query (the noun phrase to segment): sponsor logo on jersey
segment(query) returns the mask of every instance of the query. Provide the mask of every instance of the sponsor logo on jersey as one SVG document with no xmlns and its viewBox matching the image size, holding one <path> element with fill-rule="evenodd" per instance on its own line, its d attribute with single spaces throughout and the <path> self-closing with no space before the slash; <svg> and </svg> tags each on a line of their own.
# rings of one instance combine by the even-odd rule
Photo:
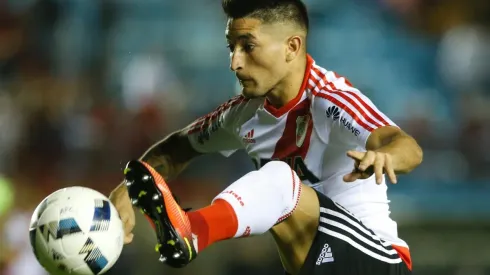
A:
<svg viewBox="0 0 490 275">
<path fill-rule="evenodd" d="M 346 129 L 353 133 L 355 136 L 359 136 L 360 135 L 360 131 L 349 122 L 346 118 L 342 117 L 340 120 L 340 121 Z"/>
<path fill-rule="evenodd" d="M 339 121 L 345 128 L 351 132 L 356 136 L 359 136 L 361 132 L 358 128 L 354 127 L 351 122 L 346 119 L 345 117 L 341 116 L 339 108 L 336 106 L 329 106 L 331 107 L 327 108 L 326 113 L 327 118 L 331 118 L 335 121 L 339 120 Z"/>
<path fill-rule="evenodd" d="M 330 106 L 326 111 L 326 115 L 328 118 L 332 118 L 335 121 L 339 119 L 340 117 L 340 111 L 338 107 L 334 106 Z"/>
</svg>

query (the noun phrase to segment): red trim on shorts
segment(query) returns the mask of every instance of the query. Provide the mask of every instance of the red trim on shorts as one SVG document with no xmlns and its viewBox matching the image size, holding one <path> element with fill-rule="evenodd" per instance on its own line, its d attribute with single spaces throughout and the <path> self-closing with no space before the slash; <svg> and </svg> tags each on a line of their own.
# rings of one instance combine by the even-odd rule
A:
<svg viewBox="0 0 490 275">
<path fill-rule="evenodd" d="M 408 248 L 406 247 L 394 245 L 391 245 L 398 253 L 400 257 L 405 263 L 410 271 L 412 271 L 412 262 L 410 252 Z"/>
</svg>

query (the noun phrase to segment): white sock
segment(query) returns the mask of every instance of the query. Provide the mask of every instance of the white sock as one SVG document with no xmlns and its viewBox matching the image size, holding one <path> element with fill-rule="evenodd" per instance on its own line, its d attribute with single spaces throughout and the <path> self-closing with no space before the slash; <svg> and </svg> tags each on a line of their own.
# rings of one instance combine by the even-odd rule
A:
<svg viewBox="0 0 490 275">
<path fill-rule="evenodd" d="M 271 161 L 257 171 L 250 172 L 232 184 L 216 197 L 212 200 L 222 199 L 228 202 L 233 208 L 237 217 L 238 223 L 238 229 L 235 235 L 237 237 L 262 234 L 266 232 L 276 224 L 290 216 L 298 204 L 301 190 L 301 182 L 296 174 L 285 162 L 279 161 Z"/>
</svg>

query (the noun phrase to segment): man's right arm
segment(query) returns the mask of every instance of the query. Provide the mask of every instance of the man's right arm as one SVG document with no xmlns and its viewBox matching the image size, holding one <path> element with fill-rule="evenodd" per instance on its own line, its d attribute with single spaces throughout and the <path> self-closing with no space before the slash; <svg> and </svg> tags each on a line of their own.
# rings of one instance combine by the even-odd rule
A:
<svg viewBox="0 0 490 275">
<path fill-rule="evenodd" d="M 185 128 L 171 134 L 151 147 L 140 159 L 151 166 L 167 180 L 173 179 L 183 171 L 192 159 L 200 155 L 208 153 L 220 153 L 226 156 L 230 155 L 243 146 L 236 135 L 236 118 L 241 109 L 241 103 L 246 101 L 242 96 L 236 96 L 218 107 L 212 112 L 196 120 Z"/>
<path fill-rule="evenodd" d="M 200 155 L 208 153 L 220 153 L 227 156 L 243 146 L 240 141 L 236 136 L 235 129 L 236 116 L 240 109 L 240 104 L 246 101 L 242 96 L 236 96 L 219 106 L 212 112 L 195 120 L 195 121 L 184 128 L 169 135 L 149 148 L 143 155 L 140 160 L 149 164 L 167 180 L 173 179 L 179 175 L 194 158 Z"/>
<path fill-rule="evenodd" d="M 183 171 L 191 160 L 201 154 L 194 150 L 186 133 L 185 129 L 175 132 L 169 135 L 149 148 L 139 160 L 146 162 L 151 166 L 167 180 L 174 178 Z M 132 232 L 135 225 L 135 215 L 129 197 L 127 188 L 124 181 L 110 193 L 109 198 L 116 208 L 123 223 L 125 231 L 124 242 L 126 244 L 131 243 L 134 236 Z"/>
<path fill-rule="evenodd" d="M 176 177 L 185 169 L 192 159 L 202 154 L 196 151 L 191 144 L 186 130 L 182 129 L 171 134 L 155 144 L 146 151 L 140 159 L 142 161 L 146 162 L 151 166 L 167 180 L 173 179 Z"/>
<path fill-rule="evenodd" d="M 239 111 L 240 104 L 246 100 L 242 97 L 235 97 L 221 105 L 214 111 L 198 119 L 186 127 L 169 135 L 149 148 L 139 160 L 146 162 L 165 178 L 166 180 L 170 180 L 178 176 L 194 158 L 202 154 L 218 152 L 226 156 L 231 154 L 242 146 L 240 140 L 236 137 L 235 128 L 236 115 Z M 126 186 L 123 182 L 111 192 L 110 199 L 118 211 L 125 228 L 125 237 L 124 241 L 126 244 L 131 242 L 133 238 L 132 230 L 135 223 L 135 217 Z"/>
</svg>

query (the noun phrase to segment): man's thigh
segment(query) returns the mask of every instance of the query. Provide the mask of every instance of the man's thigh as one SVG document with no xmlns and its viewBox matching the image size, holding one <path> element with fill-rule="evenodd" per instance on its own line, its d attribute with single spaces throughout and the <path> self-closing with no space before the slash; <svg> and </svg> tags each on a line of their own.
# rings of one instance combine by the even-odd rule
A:
<svg viewBox="0 0 490 275">
<path fill-rule="evenodd" d="M 320 214 L 318 230 L 311 246 L 307 257 L 300 272 L 301 275 L 368 275 L 372 274 L 379 275 L 405 275 L 411 273 L 397 252 L 390 245 L 384 244 L 381 241 L 372 231 L 368 229 L 357 219 L 342 207 L 335 203 L 324 195 L 317 192 L 320 206 Z"/>
<path fill-rule="evenodd" d="M 293 274 L 298 274 L 309 252 L 315 238 L 319 222 L 319 211 L 320 207 L 317 194 L 315 190 L 307 186 L 302 184 L 301 196 L 295 210 L 290 217 L 286 219 L 282 222 L 274 226 L 271 230 L 272 235 L 275 239 L 282 262 L 285 269 Z"/>
</svg>

